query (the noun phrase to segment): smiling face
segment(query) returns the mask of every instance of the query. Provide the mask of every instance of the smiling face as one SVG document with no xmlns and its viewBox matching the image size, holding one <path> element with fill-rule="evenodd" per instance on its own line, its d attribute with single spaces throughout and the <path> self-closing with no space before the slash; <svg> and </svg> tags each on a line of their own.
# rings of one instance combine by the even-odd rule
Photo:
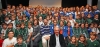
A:
<svg viewBox="0 0 100 47">
<path fill-rule="evenodd" d="M 72 37 L 71 42 L 74 43 L 76 42 L 76 37 Z"/>
<path fill-rule="evenodd" d="M 14 32 L 10 31 L 8 34 L 8 38 L 13 38 L 14 34 Z"/>
</svg>

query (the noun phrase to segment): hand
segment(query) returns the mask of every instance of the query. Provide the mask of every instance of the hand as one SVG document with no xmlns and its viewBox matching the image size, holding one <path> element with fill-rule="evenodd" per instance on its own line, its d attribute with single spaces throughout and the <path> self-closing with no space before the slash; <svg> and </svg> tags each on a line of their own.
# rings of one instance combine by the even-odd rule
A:
<svg viewBox="0 0 100 47">
<path fill-rule="evenodd" d="M 32 40 L 36 39 L 34 38 L 33 36 Z"/>
<path fill-rule="evenodd" d="M 50 36 L 45 37 L 46 40 L 49 40 L 50 38 Z"/>
<path fill-rule="evenodd" d="M 75 39 L 78 41 L 78 38 Z"/>
<path fill-rule="evenodd" d="M 14 43 L 10 43 L 12 44 L 5 46 L 8 47 L 14 47 Z"/>
<path fill-rule="evenodd" d="M 27 43 L 28 42 L 31 40 L 27 39 Z"/>
<path fill-rule="evenodd" d="M 70 38 L 72 37 L 68 36 L 69 39 L 72 39 Z"/>
</svg>

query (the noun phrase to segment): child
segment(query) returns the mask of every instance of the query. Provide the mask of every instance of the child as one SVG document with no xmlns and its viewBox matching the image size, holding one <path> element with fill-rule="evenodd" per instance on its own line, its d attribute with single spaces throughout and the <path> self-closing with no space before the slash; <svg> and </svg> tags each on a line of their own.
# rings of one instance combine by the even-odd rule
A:
<svg viewBox="0 0 100 47">
<path fill-rule="evenodd" d="M 86 38 L 82 33 L 79 38 L 78 47 L 86 47 L 87 46 L 86 39 Z"/>
<path fill-rule="evenodd" d="M 88 24 L 91 24 L 92 22 L 91 16 L 92 15 L 88 14 L 86 21 Z"/>
<path fill-rule="evenodd" d="M 5 22 L 4 24 L 3 22 L 2 27 L 1 31 L 0 31 L 3 36 L 5 36 L 7 28 L 7 24 Z"/>
<path fill-rule="evenodd" d="M 17 20 L 16 21 L 16 25 L 19 24 L 23 23 L 22 22 L 22 16 L 18 16 Z"/>
<path fill-rule="evenodd" d="M 33 28 L 31 23 L 28 23 L 28 37 L 27 41 L 28 43 L 30 39 L 33 31 Z"/>
<path fill-rule="evenodd" d="M 75 25 L 73 29 L 73 35 L 74 35 L 78 38 L 80 36 L 81 32 L 80 31 L 79 24 L 77 23 L 75 23 Z"/>
<path fill-rule="evenodd" d="M 13 24 L 13 28 L 16 28 L 16 20 L 15 22 L 16 16 L 14 15 L 12 16 L 11 17 L 11 23 Z"/>
<path fill-rule="evenodd" d="M 92 33 L 92 30 L 90 26 L 92 23 L 90 25 L 87 23 L 85 23 L 85 28 L 87 29 L 89 36 L 91 31 Z"/>
<path fill-rule="evenodd" d="M 99 15 L 97 14 L 94 16 L 93 23 L 97 23 L 99 26 Z"/>
<path fill-rule="evenodd" d="M 69 15 L 69 20 L 71 23 L 72 27 L 74 27 L 75 20 L 74 20 L 72 15 Z"/>
<path fill-rule="evenodd" d="M 20 34 L 17 38 L 17 42 L 14 47 L 27 47 L 27 45 L 23 42 L 23 38 Z"/>
<path fill-rule="evenodd" d="M 62 21 L 60 21 L 60 34 L 63 34 L 64 22 Z"/>
<path fill-rule="evenodd" d="M 15 37 L 16 37 L 21 34 L 19 33 L 21 32 L 20 29 L 20 24 L 18 24 L 16 25 L 15 34 L 16 34 Z"/>
<path fill-rule="evenodd" d="M 87 29 L 85 28 L 85 24 L 83 23 L 82 22 L 80 30 L 82 35 L 83 33 L 87 39 L 89 37 Z"/>
<path fill-rule="evenodd" d="M 7 15 L 5 18 L 5 23 L 8 24 L 11 22 L 11 21 Z"/>
<path fill-rule="evenodd" d="M 64 32 L 63 33 L 63 37 L 64 35 L 66 46 L 69 42 L 70 37 L 74 36 L 73 35 L 73 32 L 71 24 L 72 23 L 68 21 L 67 24 L 67 26 L 64 26 L 63 30 Z"/>
<path fill-rule="evenodd" d="M 100 43 L 96 40 L 97 36 L 98 35 L 94 32 L 91 32 L 90 34 L 90 38 L 91 39 L 87 40 L 87 47 L 100 47 Z"/>
<path fill-rule="evenodd" d="M 92 31 L 96 33 L 97 34 L 99 34 L 100 33 L 98 28 L 98 24 L 96 23 L 94 23 L 94 25 L 92 29 Z"/>
<path fill-rule="evenodd" d="M 26 27 L 25 29 L 25 24 L 23 23 L 21 23 L 20 34 L 20 35 L 24 36 L 23 37 L 24 42 L 27 38 L 28 33 L 28 29 Z"/>
<path fill-rule="evenodd" d="M 77 15 L 75 21 L 80 24 L 81 24 L 81 22 L 80 15 Z"/>
<path fill-rule="evenodd" d="M 8 35 L 7 35 L 9 31 L 13 31 L 15 36 L 15 28 L 13 28 L 13 24 L 11 22 L 10 24 L 9 22 L 8 27 L 6 31 L 5 38 L 8 38 Z"/>
<path fill-rule="evenodd" d="M 50 25 L 51 19 L 50 21 L 50 16 L 47 16 L 46 18 L 48 21 L 48 25 Z"/>
<path fill-rule="evenodd" d="M 39 18 L 39 26 L 44 25 L 43 20 L 41 15 Z"/>
<path fill-rule="evenodd" d="M 34 17 L 30 17 L 29 21 L 27 22 L 30 22 L 32 25 L 33 27 L 33 21 L 34 23 L 33 18 Z"/>
<path fill-rule="evenodd" d="M 78 44 L 77 43 L 76 37 L 74 36 L 72 36 L 71 41 L 68 45 L 68 47 L 77 47 Z"/>
<path fill-rule="evenodd" d="M 81 23 L 85 23 L 85 19 L 86 17 L 84 13 L 81 13 Z"/>
<path fill-rule="evenodd" d="M 29 26 L 28 25 L 28 21 L 26 16 L 24 14 L 23 19 L 23 23 L 25 23 L 25 27 Z"/>
</svg>

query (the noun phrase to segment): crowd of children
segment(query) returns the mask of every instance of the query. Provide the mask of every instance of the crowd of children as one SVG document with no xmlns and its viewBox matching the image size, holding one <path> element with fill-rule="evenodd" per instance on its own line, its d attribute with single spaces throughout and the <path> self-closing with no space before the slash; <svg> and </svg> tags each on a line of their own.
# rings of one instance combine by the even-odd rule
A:
<svg viewBox="0 0 100 47">
<path fill-rule="evenodd" d="M 49 34 L 49 36 L 53 34 L 54 34 L 54 26 L 58 25 L 59 27 L 60 25 L 60 34 L 62 34 L 64 36 L 65 42 L 68 47 L 100 47 L 100 11 L 96 5 L 94 6 L 87 5 L 85 6 L 77 7 L 79 6 L 73 7 L 68 7 L 64 8 L 60 7 L 44 7 L 39 5 L 35 7 L 29 6 L 23 6 L 21 3 L 19 6 L 9 5 L 8 4 L 7 9 L 2 9 L 0 13 L 0 47 L 2 47 L 3 41 L 4 40 L 8 38 L 10 36 L 8 35 L 10 31 L 13 31 L 15 39 L 16 37 L 17 39 L 17 43 L 13 46 L 16 47 L 26 47 L 26 43 L 28 47 L 39 47 L 39 41 L 40 43 L 41 39 L 44 39 L 48 40 L 49 38 L 50 37 L 45 37 L 43 36 Z M 43 47 L 45 47 L 44 45 L 44 43 L 45 45 L 44 40 L 42 40 Z"/>
</svg>

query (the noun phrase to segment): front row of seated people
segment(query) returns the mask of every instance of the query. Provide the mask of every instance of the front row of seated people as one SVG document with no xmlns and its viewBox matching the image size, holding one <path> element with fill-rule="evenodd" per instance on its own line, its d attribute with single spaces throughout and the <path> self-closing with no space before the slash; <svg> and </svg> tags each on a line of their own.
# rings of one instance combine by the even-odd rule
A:
<svg viewBox="0 0 100 47">
<path fill-rule="evenodd" d="M 76 36 L 73 36 L 71 37 L 69 42 L 66 43 L 68 43 L 67 46 L 66 46 L 65 39 L 62 34 L 58 33 L 60 32 L 60 30 L 59 26 L 55 26 L 54 29 L 54 34 L 52 35 L 46 34 L 44 35 L 46 36 L 42 37 L 42 41 L 45 41 L 41 43 L 43 44 L 43 47 L 99 47 L 100 47 L 100 44 L 97 40 L 97 34 L 95 32 L 91 32 L 89 37 L 91 37 L 87 39 L 84 34 L 81 34 L 78 39 Z M 22 35 L 18 35 L 17 37 L 18 38 L 14 37 L 14 32 L 13 31 L 9 31 L 8 34 L 8 38 L 6 38 L 3 42 L 3 43 L 2 47 L 27 47 L 27 44 L 26 44 Z M 33 36 L 32 40 L 36 39 L 34 37 Z M 49 43 L 49 44 L 48 46 L 47 39 Z M 35 44 L 33 41 L 33 45 Z M 36 46 L 32 46 L 35 47 L 36 47 Z"/>
</svg>

